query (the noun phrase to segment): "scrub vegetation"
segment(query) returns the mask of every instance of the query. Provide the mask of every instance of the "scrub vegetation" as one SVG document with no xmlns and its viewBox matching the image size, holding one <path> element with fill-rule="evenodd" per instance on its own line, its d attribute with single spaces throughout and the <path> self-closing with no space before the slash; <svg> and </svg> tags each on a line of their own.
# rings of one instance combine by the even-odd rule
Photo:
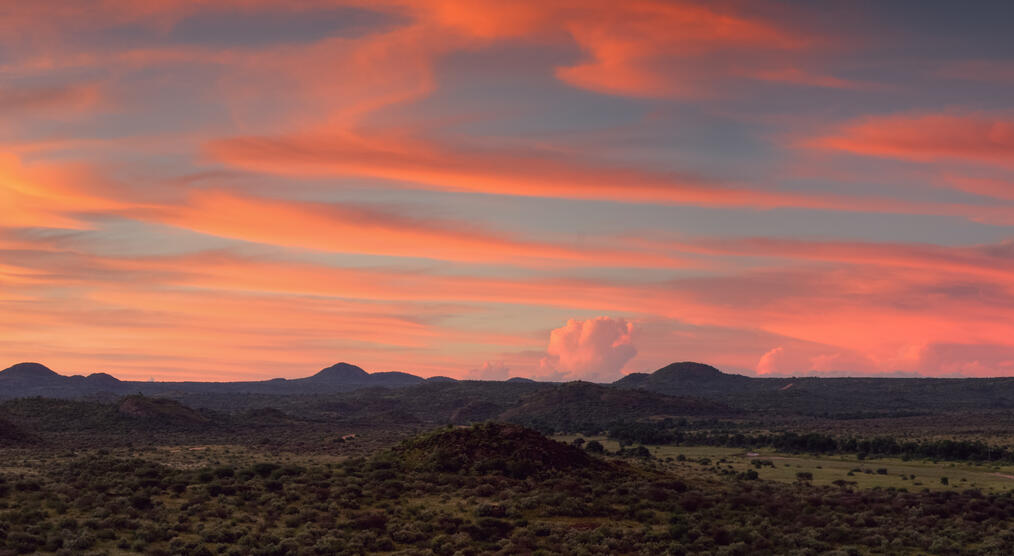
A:
<svg viewBox="0 0 1014 556">
<path fill-rule="evenodd" d="M 319 394 L 194 393 L 65 399 L 32 396 L 0 403 L 0 554 L 442 554 L 1009 554 L 1014 552 L 1014 475 L 1008 409 L 936 410 L 928 406 L 898 414 L 809 414 L 792 405 L 778 411 L 750 409 L 728 401 L 587 384 L 448 382 L 398 388 L 371 388 Z"/>
</svg>

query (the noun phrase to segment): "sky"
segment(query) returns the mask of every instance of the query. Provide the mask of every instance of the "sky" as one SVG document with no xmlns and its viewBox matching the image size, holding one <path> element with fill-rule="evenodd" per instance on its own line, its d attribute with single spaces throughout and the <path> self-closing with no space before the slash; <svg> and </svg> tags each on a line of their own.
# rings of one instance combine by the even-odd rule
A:
<svg viewBox="0 0 1014 556">
<path fill-rule="evenodd" d="M 106 372 L 132 380 L 247 380 L 305 376 L 341 360 L 369 369 L 479 379 L 609 380 L 690 359 L 757 376 L 1014 376 L 1014 44 L 1009 31 L 1014 2 L 625 1 L 180 0 L 176 1 L 53 0 L 6 3 L 0 13 L 0 362 L 39 361 L 64 374 Z"/>
</svg>

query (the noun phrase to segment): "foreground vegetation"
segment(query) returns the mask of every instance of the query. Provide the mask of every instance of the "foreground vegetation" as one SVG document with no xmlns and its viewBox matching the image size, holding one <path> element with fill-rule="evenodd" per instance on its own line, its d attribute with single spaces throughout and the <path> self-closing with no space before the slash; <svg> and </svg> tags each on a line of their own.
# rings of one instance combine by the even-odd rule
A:
<svg viewBox="0 0 1014 556">
<path fill-rule="evenodd" d="M 1009 554 L 1014 553 L 1014 413 L 1004 408 L 937 411 L 926 405 L 891 412 L 879 406 L 824 415 L 798 411 L 792 403 L 774 412 L 694 397 L 588 384 L 442 382 L 397 389 L 371 388 L 351 392 L 290 395 L 196 392 L 154 397 L 100 395 L 85 399 L 23 398 L 0 403 L 0 555 L 30 553 L 91 554 L 358 554 Z M 705 368 L 675 376 L 718 391 L 738 380 Z"/>
<path fill-rule="evenodd" d="M 826 484 L 815 475 L 807 478 L 800 461 L 759 466 L 757 475 L 749 475 L 750 463 L 731 464 L 732 455 L 692 453 L 678 447 L 657 448 L 648 458 L 641 450 L 626 450 L 628 457 L 596 455 L 592 442 L 564 444 L 514 425 L 485 424 L 467 428 L 443 428 L 411 439 L 366 458 L 294 453 L 278 456 L 251 448 L 189 447 L 51 452 L 7 450 L 0 476 L 0 550 L 12 553 L 50 552 L 68 554 L 134 552 L 153 554 L 321 554 L 383 552 L 407 554 L 641 553 L 814 554 L 838 549 L 842 553 L 930 553 L 1008 554 L 1014 547 L 1014 499 L 1010 493 L 964 488 L 937 489 L 861 488 L 854 483 Z M 784 467 L 796 478 L 788 482 L 778 475 Z"/>
</svg>

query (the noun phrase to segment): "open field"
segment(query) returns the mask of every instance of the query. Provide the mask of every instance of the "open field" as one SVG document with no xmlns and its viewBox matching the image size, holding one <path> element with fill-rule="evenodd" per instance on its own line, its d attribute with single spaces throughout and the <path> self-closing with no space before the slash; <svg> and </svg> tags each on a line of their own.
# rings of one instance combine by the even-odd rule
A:
<svg viewBox="0 0 1014 556">
<path fill-rule="evenodd" d="M 861 489 L 885 488 L 916 490 L 953 490 L 976 489 L 995 492 L 1014 491 L 1014 466 L 913 460 L 905 461 L 895 458 L 858 459 L 855 455 L 819 456 L 780 453 L 764 449 L 748 452 L 740 448 L 683 446 L 654 446 L 649 448 L 654 457 L 684 470 L 707 470 L 738 473 L 755 470 L 761 479 L 789 483 L 799 481 L 797 473 L 812 473 L 812 485 L 835 485 L 837 481 L 846 481 Z M 599 440 L 608 451 L 614 452 L 620 449 L 619 442 L 603 437 L 584 437 L 588 440 Z M 572 442 L 577 435 L 562 435 L 554 438 L 563 442 Z M 753 460 L 770 461 L 773 465 L 755 466 Z"/>
</svg>

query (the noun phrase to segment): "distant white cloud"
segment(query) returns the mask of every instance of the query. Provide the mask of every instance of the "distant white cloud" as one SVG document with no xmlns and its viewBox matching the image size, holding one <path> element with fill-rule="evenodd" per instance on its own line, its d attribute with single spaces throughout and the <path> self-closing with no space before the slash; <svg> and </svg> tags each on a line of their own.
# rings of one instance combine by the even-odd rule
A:
<svg viewBox="0 0 1014 556">
<path fill-rule="evenodd" d="M 486 361 L 480 367 L 469 371 L 466 378 L 472 380 L 495 380 L 499 381 L 506 380 L 509 376 L 510 368 L 505 365 L 502 361 Z"/>
<path fill-rule="evenodd" d="M 580 379 L 598 382 L 610 382 L 620 378 L 623 366 L 638 353 L 633 343 L 634 324 L 623 319 L 602 316 L 586 320 L 571 319 L 562 327 L 551 331 L 546 357 L 541 360 L 542 370 L 557 379 Z"/>
</svg>

